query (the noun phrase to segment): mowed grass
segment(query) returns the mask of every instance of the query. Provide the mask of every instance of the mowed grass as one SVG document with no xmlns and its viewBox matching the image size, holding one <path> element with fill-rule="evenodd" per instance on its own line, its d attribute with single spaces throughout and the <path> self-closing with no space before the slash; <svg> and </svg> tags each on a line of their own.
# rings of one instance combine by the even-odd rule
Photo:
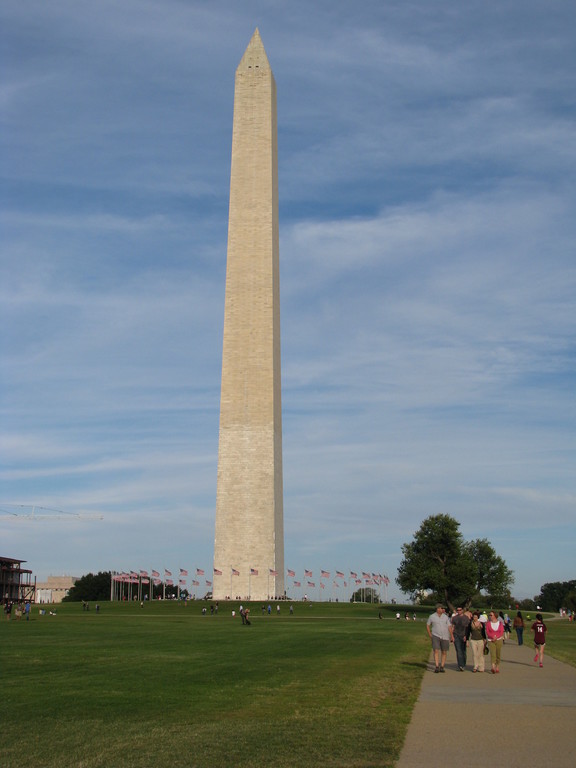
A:
<svg viewBox="0 0 576 768">
<path fill-rule="evenodd" d="M 179 768 L 315 767 L 392 766 L 398 757 L 430 652 L 423 621 L 411 622 L 378 619 L 378 609 L 365 605 L 296 603 L 293 617 L 284 603 L 280 615 L 262 616 L 259 605 L 252 607 L 252 626 L 245 627 L 231 615 L 232 604 L 221 606 L 219 616 L 201 616 L 201 604 L 155 603 L 146 606 L 102 603 L 101 612 L 83 612 L 80 603 L 59 606 L 56 616 L 39 616 L 35 606 L 30 622 L 3 621 L 0 627 L 0 721 L 2 725 L 2 768 Z"/>
<path fill-rule="evenodd" d="M 545 616 L 544 620 L 548 628 L 545 654 L 576 667 L 576 622 L 570 622 L 566 619 L 552 619 Z M 529 631 L 524 634 L 525 641 L 531 642 L 534 634 Z"/>
</svg>

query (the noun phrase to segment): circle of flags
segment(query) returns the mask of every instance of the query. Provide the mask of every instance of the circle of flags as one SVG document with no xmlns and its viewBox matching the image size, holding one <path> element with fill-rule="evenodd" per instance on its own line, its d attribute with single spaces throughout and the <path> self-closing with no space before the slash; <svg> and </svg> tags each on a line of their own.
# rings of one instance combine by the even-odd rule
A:
<svg viewBox="0 0 576 768">
<path fill-rule="evenodd" d="M 121 585 L 128 585 L 129 599 L 145 599 L 146 589 L 152 597 L 152 588 L 163 585 L 164 591 L 166 587 L 177 587 L 178 598 L 182 590 L 188 592 L 188 579 L 192 591 L 202 586 L 208 589 L 212 589 L 213 581 L 206 578 L 206 570 L 198 567 L 190 574 L 188 569 L 180 568 L 176 580 L 171 570 L 165 568 L 162 577 L 160 571 L 152 569 L 149 573 L 148 570 L 112 572 L 112 599 L 124 599 L 114 597 L 115 593 L 126 595 L 126 588 L 120 593 Z M 318 583 L 314 578 L 314 570 L 303 569 L 303 577 L 298 576 L 296 570 L 287 568 L 286 575 L 292 582 L 292 587 L 296 589 L 310 588 L 315 590 L 317 583 L 320 590 L 325 590 L 328 584 L 330 589 L 351 588 L 355 591 L 361 588 L 383 586 L 387 589 L 390 581 L 387 575 L 365 571 L 349 571 L 348 577 L 344 571 L 336 570 L 333 576 L 331 571 L 320 569 Z M 225 575 L 226 569 L 212 567 L 212 577 Z M 249 567 L 249 577 L 258 577 L 261 569 L 254 567 Z M 232 567 L 229 570 L 229 577 L 238 577 L 242 574 L 239 569 Z M 275 569 L 269 567 L 267 577 L 277 577 L 280 573 Z M 202 585 L 200 576 L 204 582 Z"/>
</svg>

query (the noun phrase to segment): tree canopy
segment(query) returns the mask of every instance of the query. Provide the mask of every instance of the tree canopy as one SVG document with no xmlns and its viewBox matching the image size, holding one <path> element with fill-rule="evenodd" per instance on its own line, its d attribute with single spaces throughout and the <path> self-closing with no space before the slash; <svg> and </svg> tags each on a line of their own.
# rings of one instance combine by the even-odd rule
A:
<svg viewBox="0 0 576 768">
<path fill-rule="evenodd" d="M 469 606 L 474 596 L 480 592 L 485 592 L 495 597 L 509 596 L 509 589 L 514 580 L 512 572 L 486 539 L 480 539 L 468 542 L 464 540 L 460 531 L 460 523 L 449 515 L 439 514 L 426 518 L 414 536 L 413 541 L 402 546 L 404 558 L 399 567 L 396 581 L 402 590 L 414 596 L 423 591 L 432 591 L 453 610 L 456 605 Z"/>
<path fill-rule="evenodd" d="M 543 610 L 556 612 L 563 608 L 572 608 L 570 604 L 571 602 L 570 597 L 576 590 L 576 580 L 572 580 L 565 582 L 557 582 L 547 583 L 542 586 L 540 594 L 534 598 L 537 604 L 541 606 Z"/>
<path fill-rule="evenodd" d="M 376 590 L 372 588 L 368 587 L 362 587 L 354 592 L 349 602 L 357 602 L 376 603 L 380 602 L 380 597 Z"/>
<path fill-rule="evenodd" d="M 110 572 L 100 572 L 95 575 L 90 573 L 81 577 L 70 590 L 68 596 L 63 599 L 67 602 L 88 601 L 102 601 L 110 599 L 111 585 L 111 576 Z"/>
</svg>

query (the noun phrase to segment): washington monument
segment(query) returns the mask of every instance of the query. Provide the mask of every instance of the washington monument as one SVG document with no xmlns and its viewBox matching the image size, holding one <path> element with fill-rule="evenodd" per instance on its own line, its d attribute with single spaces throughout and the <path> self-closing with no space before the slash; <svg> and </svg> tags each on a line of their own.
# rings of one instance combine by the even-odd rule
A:
<svg viewBox="0 0 576 768">
<path fill-rule="evenodd" d="M 224 599 L 228 596 L 263 600 L 284 594 L 284 563 L 279 270 L 276 84 L 257 28 L 236 70 L 235 83 L 222 373 L 214 557 L 213 599 Z"/>
</svg>

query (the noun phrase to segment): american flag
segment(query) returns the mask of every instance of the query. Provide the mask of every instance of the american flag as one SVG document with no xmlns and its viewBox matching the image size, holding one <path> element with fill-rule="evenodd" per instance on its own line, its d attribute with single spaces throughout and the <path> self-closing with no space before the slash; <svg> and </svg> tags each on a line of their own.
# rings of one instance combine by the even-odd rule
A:
<svg viewBox="0 0 576 768">
<path fill-rule="evenodd" d="M 161 574 L 157 571 L 155 570 L 151 570 L 153 571 L 151 572 L 153 577 L 158 578 L 160 575 Z"/>
<path fill-rule="evenodd" d="M 330 578 L 330 574 L 328 571 L 322 570 L 321 573 L 321 578 Z"/>
<path fill-rule="evenodd" d="M 315 587 L 315 584 L 316 583 L 308 581 L 310 582 L 307 582 L 308 586 L 313 587 Z"/>
<path fill-rule="evenodd" d="M 199 575 L 205 575 L 205 571 L 203 569 L 197 568 L 196 569 L 196 574 Z"/>
<path fill-rule="evenodd" d="M 220 576 L 222 575 L 222 571 L 216 568 L 214 568 L 213 571 L 214 571 L 214 575 Z"/>
<path fill-rule="evenodd" d="M 304 573 L 306 578 L 312 578 L 313 576 L 313 572 L 305 569 Z"/>
<path fill-rule="evenodd" d="M 179 579 L 179 583 L 180 585 L 184 585 L 185 587 L 186 583 L 186 580 L 184 579 Z"/>
<path fill-rule="evenodd" d="M 170 571 L 166 569 L 165 570 L 165 576 L 172 576 L 172 575 L 171 571 Z"/>
<path fill-rule="evenodd" d="M 200 584 L 200 582 L 196 580 L 192 580 L 192 585 L 195 586 L 199 586 Z"/>
<path fill-rule="evenodd" d="M 287 575 L 292 578 L 296 577 L 295 576 L 295 571 L 290 569 L 287 570 Z"/>
<path fill-rule="evenodd" d="M 240 574 L 239 570 L 232 568 L 231 570 L 232 576 L 239 576 Z"/>
<path fill-rule="evenodd" d="M 188 570 L 180 568 L 180 575 L 184 576 L 188 576 Z"/>
<path fill-rule="evenodd" d="M 358 579 L 357 574 L 358 573 L 350 571 L 350 577 L 354 579 Z"/>
<path fill-rule="evenodd" d="M 325 589 L 325 584 L 321 582 L 320 585 L 321 588 L 324 589 Z"/>
<path fill-rule="evenodd" d="M 258 576 L 258 570 L 254 568 L 250 568 L 250 575 L 257 576 Z"/>
<path fill-rule="evenodd" d="M 370 579 L 371 578 L 369 573 L 363 572 L 362 573 L 362 577 L 366 579 Z"/>
<path fill-rule="evenodd" d="M 269 573 L 270 575 L 275 577 L 278 576 L 278 571 L 273 569 L 269 569 Z"/>
<path fill-rule="evenodd" d="M 390 582 L 390 581 L 386 574 L 383 578 L 383 581 L 386 586 L 388 586 Z"/>
<path fill-rule="evenodd" d="M 212 581 L 206 580 L 206 582 L 205 580 L 206 586 L 212 586 Z"/>
<path fill-rule="evenodd" d="M 166 581 L 165 583 L 170 586 L 174 585 L 173 584 L 173 580 L 171 579 L 166 579 Z"/>
<path fill-rule="evenodd" d="M 147 576 L 148 578 L 148 572 L 144 570 L 140 570 L 140 577 L 146 578 Z"/>
<path fill-rule="evenodd" d="M 293 583 L 295 587 L 301 587 L 301 582 L 299 581 L 294 581 Z"/>
<path fill-rule="evenodd" d="M 344 578 L 344 573 L 339 571 L 336 571 L 336 578 Z"/>
</svg>

